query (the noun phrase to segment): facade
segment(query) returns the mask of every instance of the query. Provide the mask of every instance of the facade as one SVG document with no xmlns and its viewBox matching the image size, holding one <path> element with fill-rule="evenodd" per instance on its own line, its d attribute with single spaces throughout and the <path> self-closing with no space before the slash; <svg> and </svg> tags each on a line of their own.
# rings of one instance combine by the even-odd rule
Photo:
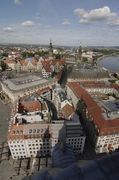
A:
<svg viewBox="0 0 119 180">
<path fill-rule="evenodd" d="M 51 67 L 51 60 L 45 60 L 41 62 L 42 64 L 42 76 L 45 78 L 49 78 L 50 77 L 52 72 Z"/>
<path fill-rule="evenodd" d="M 48 87 L 52 88 L 50 87 L 56 83 L 57 82 L 53 79 L 49 79 L 47 80 L 42 78 L 38 76 L 33 75 L 29 75 L 25 76 L 25 75 L 17 78 L 11 79 L 9 79 L 4 80 L 1 82 L 2 90 L 3 92 L 8 95 L 8 97 L 12 100 L 10 101 L 14 101 L 18 99 L 18 97 L 23 97 L 21 96 L 29 95 L 33 93 L 38 91 L 39 89 L 41 90 Z"/>
<path fill-rule="evenodd" d="M 69 96 L 70 96 L 75 107 L 77 107 L 77 103 L 79 102 L 79 107 L 77 108 L 81 109 L 82 108 L 83 109 L 79 111 L 81 112 L 83 117 L 82 124 L 85 129 L 87 133 L 87 134 L 95 147 L 95 151 L 98 153 L 109 152 L 115 150 L 119 148 L 119 111 L 118 107 L 119 105 L 119 101 L 117 100 L 112 101 L 108 100 L 101 100 L 94 98 L 87 92 L 85 88 L 81 86 L 78 82 L 69 82 L 68 85 L 67 91 Z"/>
<path fill-rule="evenodd" d="M 88 69 L 82 68 L 80 68 L 76 65 L 74 65 L 72 72 L 72 74 L 71 72 L 68 79 L 68 83 L 69 82 L 75 81 L 73 82 L 81 81 L 79 82 L 83 81 L 81 82 L 87 81 L 85 82 L 90 81 L 99 81 L 97 82 L 102 81 L 107 82 L 109 77 L 108 72 L 107 72 L 100 68 L 94 68 L 96 69 L 92 68 Z"/>
<path fill-rule="evenodd" d="M 24 59 L 20 60 L 22 59 L 17 60 L 8 58 L 5 60 L 5 62 L 8 66 L 10 68 L 13 70 L 15 70 L 17 72 L 41 72 L 42 68 L 42 64 L 40 59 L 38 60 L 35 58 L 28 58 Z"/>
<path fill-rule="evenodd" d="M 86 137 L 84 133 L 81 125 L 80 122 L 73 122 L 73 123 L 69 121 L 70 122 L 66 122 L 66 142 L 71 145 L 75 153 L 80 153 L 78 152 L 82 153 L 84 149 L 85 141 Z"/>
</svg>

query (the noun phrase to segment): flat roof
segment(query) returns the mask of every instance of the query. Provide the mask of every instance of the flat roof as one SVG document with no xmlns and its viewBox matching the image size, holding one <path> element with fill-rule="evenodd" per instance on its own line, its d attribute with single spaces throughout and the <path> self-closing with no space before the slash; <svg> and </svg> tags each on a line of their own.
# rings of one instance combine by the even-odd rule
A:
<svg viewBox="0 0 119 180">
<path fill-rule="evenodd" d="M 3 83 L 4 84 L 11 90 L 14 91 L 18 91 L 28 88 L 40 85 L 48 82 L 52 80 L 53 79 L 47 79 L 49 80 L 44 79 L 41 77 L 34 75 L 27 75 L 29 76 L 24 76 L 17 78 L 4 80 Z"/>
</svg>

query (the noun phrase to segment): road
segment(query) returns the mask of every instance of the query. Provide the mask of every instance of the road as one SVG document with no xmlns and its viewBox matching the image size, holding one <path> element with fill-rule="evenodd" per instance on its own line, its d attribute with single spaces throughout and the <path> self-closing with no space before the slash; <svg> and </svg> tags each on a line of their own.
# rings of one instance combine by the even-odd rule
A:
<svg viewBox="0 0 119 180">
<path fill-rule="evenodd" d="M 10 116 L 11 106 L 11 104 L 3 104 L 0 99 L 0 143 L 6 140 L 8 127 L 8 123 L 9 121 L 8 120 Z M 0 92 L 1 90 L 1 85 L 0 87 Z"/>
<path fill-rule="evenodd" d="M 52 113 L 52 120 L 56 120 L 57 118 L 57 111 L 55 105 L 50 101 L 46 100 L 48 107 L 51 111 Z"/>
</svg>

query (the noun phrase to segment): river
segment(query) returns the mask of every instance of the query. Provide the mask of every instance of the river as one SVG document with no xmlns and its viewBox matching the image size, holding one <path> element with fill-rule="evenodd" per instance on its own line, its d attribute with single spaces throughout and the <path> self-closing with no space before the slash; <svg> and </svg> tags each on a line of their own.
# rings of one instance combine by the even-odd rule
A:
<svg viewBox="0 0 119 180">
<path fill-rule="evenodd" d="M 110 57 L 106 57 L 102 58 L 99 62 L 98 60 L 98 64 L 110 71 L 114 72 L 118 72 L 119 74 L 119 56 L 108 56 Z"/>
</svg>

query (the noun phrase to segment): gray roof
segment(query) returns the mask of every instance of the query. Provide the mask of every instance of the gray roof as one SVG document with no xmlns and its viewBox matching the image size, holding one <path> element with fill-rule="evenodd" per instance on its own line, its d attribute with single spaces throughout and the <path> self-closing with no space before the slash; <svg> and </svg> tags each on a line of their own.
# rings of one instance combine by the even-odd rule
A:
<svg viewBox="0 0 119 180">
<path fill-rule="evenodd" d="M 79 137 L 83 135 L 84 135 L 84 133 L 81 125 L 79 124 L 81 123 L 77 123 L 71 122 L 72 123 L 67 122 L 66 125 L 66 137 L 68 138 Z"/>
<path fill-rule="evenodd" d="M 62 102 L 66 100 L 67 100 L 66 94 L 62 91 L 60 92 L 59 93 L 60 101 Z"/>
<path fill-rule="evenodd" d="M 69 75 L 69 78 L 82 78 L 80 79 L 85 78 L 90 79 L 88 78 L 92 79 L 103 78 L 108 78 L 108 72 L 105 71 L 101 69 L 87 69 L 79 68 L 75 68 L 71 71 L 73 72 Z"/>
<path fill-rule="evenodd" d="M 41 77 L 39 77 L 34 75 L 30 75 L 28 76 L 24 76 L 17 78 L 4 80 L 2 83 L 6 85 L 10 90 L 15 91 L 19 91 L 24 89 L 33 87 L 44 84 L 50 81 L 52 81 L 52 79 L 47 79 L 49 80 L 44 79 Z"/>
</svg>

